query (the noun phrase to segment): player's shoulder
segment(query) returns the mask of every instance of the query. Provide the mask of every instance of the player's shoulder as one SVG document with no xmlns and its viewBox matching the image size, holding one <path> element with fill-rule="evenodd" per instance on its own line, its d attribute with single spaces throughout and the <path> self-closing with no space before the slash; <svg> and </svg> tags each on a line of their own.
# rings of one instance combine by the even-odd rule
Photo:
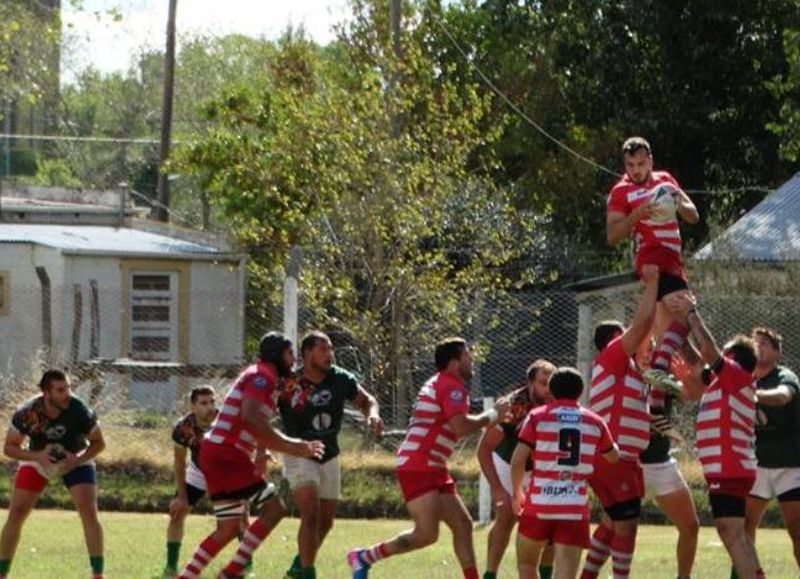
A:
<svg viewBox="0 0 800 579">
<path fill-rule="evenodd" d="M 92 412 L 88 405 L 81 399 L 76 396 L 71 396 L 70 403 L 68 408 L 70 412 L 88 413 Z"/>
<path fill-rule="evenodd" d="M 652 176 L 652 180 L 658 184 L 668 182 L 678 187 L 678 183 L 674 176 L 667 171 L 661 171 L 653 171 Z"/>
<path fill-rule="evenodd" d="M 779 373 L 779 379 L 781 383 L 791 382 L 795 385 L 800 384 L 797 374 L 788 367 L 779 365 L 777 368 Z"/>
<path fill-rule="evenodd" d="M 177 419 L 174 424 L 174 427 L 177 428 L 181 427 L 185 425 L 194 425 L 196 422 L 196 415 L 192 412 L 188 412 L 182 416 Z"/>
<path fill-rule="evenodd" d="M 585 422 L 594 423 L 599 425 L 605 423 L 601 416 L 594 411 L 589 408 L 580 405 L 577 407 L 582 417 Z"/>
<path fill-rule="evenodd" d="M 337 383 L 342 382 L 353 382 L 358 383 L 358 380 L 355 374 L 344 368 L 336 365 L 332 365 L 329 371 L 327 378 Z"/>
<path fill-rule="evenodd" d="M 623 175 L 611 188 L 609 191 L 609 197 L 618 195 L 625 194 L 633 188 L 638 186 L 629 179 L 627 175 Z"/>
<path fill-rule="evenodd" d="M 39 394 L 28 399 L 22 402 L 16 407 L 15 412 L 36 411 L 43 409 L 43 395 Z"/>
</svg>

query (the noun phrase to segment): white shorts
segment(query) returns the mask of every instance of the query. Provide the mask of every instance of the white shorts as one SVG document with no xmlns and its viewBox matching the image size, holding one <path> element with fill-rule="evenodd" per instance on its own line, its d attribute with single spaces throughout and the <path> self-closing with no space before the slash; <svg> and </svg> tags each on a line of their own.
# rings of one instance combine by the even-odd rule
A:
<svg viewBox="0 0 800 579">
<path fill-rule="evenodd" d="M 766 500 L 779 497 L 785 493 L 800 488 L 800 467 L 774 468 L 757 467 L 755 482 L 749 493 L 752 496 Z"/>
<path fill-rule="evenodd" d="M 668 462 L 649 464 L 642 464 L 646 490 L 653 493 L 657 497 L 668 495 L 683 489 L 688 489 L 687 484 L 674 458 L 670 458 Z"/>
<path fill-rule="evenodd" d="M 204 475 L 196 465 L 190 460 L 187 465 L 185 476 L 185 482 L 201 490 L 207 491 L 206 481 Z"/>
<path fill-rule="evenodd" d="M 283 455 L 283 469 L 284 477 L 288 480 L 291 490 L 307 485 L 313 485 L 317 487 L 320 499 L 331 500 L 339 500 L 341 491 L 339 458 L 338 456 L 322 464 L 310 459 L 288 455 Z"/>
<path fill-rule="evenodd" d="M 512 494 L 511 466 L 495 453 L 492 453 L 492 457 L 496 472 L 503 488 L 511 497 Z M 523 479 L 523 492 L 528 490 L 530 483 L 530 472 L 525 472 Z"/>
</svg>

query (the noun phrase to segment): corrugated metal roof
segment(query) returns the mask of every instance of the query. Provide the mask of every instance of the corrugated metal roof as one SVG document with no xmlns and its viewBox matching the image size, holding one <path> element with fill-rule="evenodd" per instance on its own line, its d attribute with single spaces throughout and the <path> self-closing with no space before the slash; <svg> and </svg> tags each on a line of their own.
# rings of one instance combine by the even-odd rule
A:
<svg viewBox="0 0 800 579">
<path fill-rule="evenodd" d="M 695 253 L 694 258 L 700 260 L 731 259 L 746 261 L 775 262 L 800 260 L 800 173 L 797 174 L 772 193 L 711 242 Z"/>
<path fill-rule="evenodd" d="M 172 256 L 189 254 L 198 256 L 221 255 L 225 253 L 217 248 L 157 234 L 134 229 L 84 225 L 77 226 L 28 224 L 0 224 L 0 243 L 30 243 L 54 248 L 69 252 L 93 254 L 152 255 L 164 254 Z"/>
</svg>

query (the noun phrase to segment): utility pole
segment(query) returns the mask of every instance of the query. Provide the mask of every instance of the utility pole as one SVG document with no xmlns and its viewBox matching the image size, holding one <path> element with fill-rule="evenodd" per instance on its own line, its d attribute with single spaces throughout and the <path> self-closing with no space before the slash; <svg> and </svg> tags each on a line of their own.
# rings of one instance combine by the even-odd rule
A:
<svg viewBox="0 0 800 579">
<path fill-rule="evenodd" d="M 395 53 L 395 57 L 399 58 L 400 54 L 400 41 L 401 19 L 401 8 L 402 0 L 391 0 L 390 25 L 393 48 Z"/>
<path fill-rule="evenodd" d="M 169 222 L 170 190 L 168 175 L 164 172 L 166 162 L 170 157 L 174 79 L 175 55 L 176 20 L 177 0 L 170 0 L 167 28 L 167 36 L 164 71 L 164 79 L 161 132 L 157 193 L 158 205 L 155 209 L 156 219 L 165 222 Z"/>
</svg>

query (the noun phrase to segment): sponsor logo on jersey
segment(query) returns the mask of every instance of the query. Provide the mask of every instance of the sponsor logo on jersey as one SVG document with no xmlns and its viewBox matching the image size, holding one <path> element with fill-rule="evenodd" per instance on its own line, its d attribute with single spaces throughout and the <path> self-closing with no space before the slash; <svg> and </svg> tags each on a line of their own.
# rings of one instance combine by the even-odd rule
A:
<svg viewBox="0 0 800 579">
<path fill-rule="evenodd" d="M 323 391 L 318 391 L 313 394 L 310 399 L 311 404 L 315 406 L 325 406 L 330 404 L 332 397 L 332 393 L 327 390 L 321 390 Z"/>
<path fill-rule="evenodd" d="M 253 381 L 253 386 L 258 389 L 264 389 L 266 386 L 267 382 L 265 378 L 261 376 L 256 376 Z"/>
<path fill-rule="evenodd" d="M 45 434 L 48 440 L 57 440 L 63 438 L 66 434 L 66 427 L 62 425 L 54 425 L 56 426 L 49 427 L 45 430 Z"/>
<path fill-rule="evenodd" d="M 458 389 L 451 390 L 450 397 L 452 401 L 459 402 L 464 398 L 464 393 L 463 391 Z"/>
<path fill-rule="evenodd" d="M 581 421 L 580 414 L 571 412 L 567 413 L 559 413 L 558 418 L 559 422 L 573 423 L 577 423 Z"/>
<path fill-rule="evenodd" d="M 542 488 L 542 494 L 546 496 L 553 497 L 575 495 L 579 494 L 578 490 L 575 486 L 571 485 L 561 485 L 551 484 Z"/>
</svg>

